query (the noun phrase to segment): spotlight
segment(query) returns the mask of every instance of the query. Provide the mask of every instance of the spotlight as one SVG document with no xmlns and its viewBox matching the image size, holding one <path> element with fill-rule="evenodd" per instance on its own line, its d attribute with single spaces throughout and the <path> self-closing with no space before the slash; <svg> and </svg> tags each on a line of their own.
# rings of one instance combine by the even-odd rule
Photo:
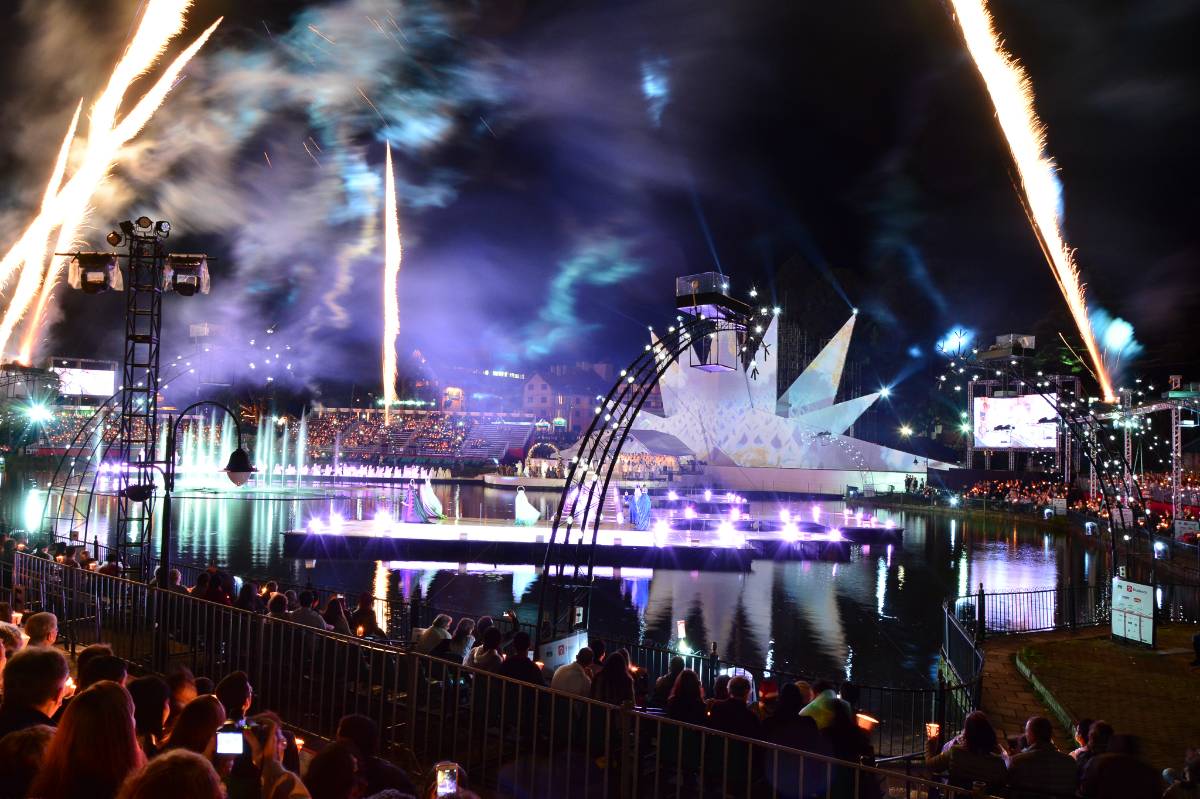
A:
<svg viewBox="0 0 1200 799">
<path fill-rule="evenodd" d="M 119 493 L 130 501 L 138 503 L 146 502 L 154 495 L 154 484 L 140 484 L 129 486 L 121 490 Z"/>
<path fill-rule="evenodd" d="M 33 403 L 26 407 L 25 413 L 30 422 L 37 424 L 43 423 L 49 421 L 53 416 L 53 412 L 43 404 Z"/>
<path fill-rule="evenodd" d="M 225 471 L 230 481 L 236 486 L 243 486 L 257 469 L 250 463 L 249 457 L 245 450 L 240 447 L 230 455 Z"/>
<path fill-rule="evenodd" d="M 156 222 L 154 226 L 156 234 L 161 237 L 164 238 L 168 237 L 171 229 L 171 225 L 169 221 L 161 220 Z"/>
<path fill-rule="evenodd" d="M 96 294 L 111 290 L 123 290 L 123 281 L 116 257 L 109 253 L 78 253 L 68 269 L 68 284 L 73 288 L 79 289 L 88 294 Z"/>
<path fill-rule="evenodd" d="M 116 231 L 112 231 L 107 235 L 106 239 L 110 246 L 116 247 L 122 243 L 123 239 L 122 234 Z"/>
<path fill-rule="evenodd" d="M 138 228 L 145 230 L 150 229 L 153 223 L 149 217 L 145 216 L 142 216 L 137 219 L 135 223 Z"/>
<path fill-rule="evenodd" d="M 171 253 L 167 257 L 163 273 L 163 291 L 173 290 L 181 296 L 192 296 L 197 293 L 208 294 L 210 289 L 209 273 L 206 256 L 202 254 L 183 254 Z"/>
<path fill-rule="evenodd" d="M 881 397 L 886 398 L 890 397 L 890 388 L 886 387 L 881 387 L 879 393 Z"/>
<path fill-rule="evenodd" d="M 852 315 L 858 315 L 859 311 L 858 307 L 854 307 L 853 309 L 852 307 Z"/>
</svg>

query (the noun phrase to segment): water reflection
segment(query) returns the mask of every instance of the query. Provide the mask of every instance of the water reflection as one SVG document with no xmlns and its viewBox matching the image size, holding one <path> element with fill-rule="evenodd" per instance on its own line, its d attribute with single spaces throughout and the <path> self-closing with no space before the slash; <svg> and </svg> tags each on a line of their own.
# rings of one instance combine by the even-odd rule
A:
<svg viewBox="0 0 1200 799">
<path fill-rule="evenodd" d="M 1105 554 L 1088 540 L 1046 535 L 1040 528 L 1008 522 L 970 522 L 916 513 L 879 514 L 906 529 L 901 544 L 854 547 L 848 561 L 756 561 L 748 573 L 624 569 L 600 573 L 593 600 L 593 626 L 624 637 L 670 643 L 676 639 L 676 622 L 682 619 L 689 645 L 707 650 L 714 641 L 722 656 L 815 675 L 842 676 L 873 684 L 927 685 L 934 672 L 940 635 L 940 606 L 945 600 L 973 591 L 981 583 L 991 592 L 1026 590 L 1072 582 L 1077 586 L 1105 580 Z M 354 600 L 360 590 L 392 598 L 421 598 L 439 607 L 473 615 L 497 615 L 514 606 L 527 621 L 534 621 L 541 586 L 538 567 L 479 564 L 319 561 L 310 564 L 282 557 L 282 531 L 300 527 L 313 515 L 369 519 L 379 511 L 390 511 L 403 496 L 400 487 L 370 487 L 308 492 L 298 497 L 253 490 L 236 496 L 195 493 L 178 494 L 174 514 L 177 557 L 191 563 L 219 563 L 231 571 L 341 588 Z M 450 513 L 511 519 L 513 492 L 470 485 L 437 485 L 438 496 Z M 105 541 L 116 511 L 112 498 L 97 497 L 88 533 Z M 15 491 L 10 480 L 4 498 L 8 519 L 18 519 L 32 501 L 24 486 Z M 555 505 L 557 493 L 531 491 L 528 498 L 548 516 Z M 822 512 L 841 513 L 840 503 L 822 503 Z"/>
</svg>

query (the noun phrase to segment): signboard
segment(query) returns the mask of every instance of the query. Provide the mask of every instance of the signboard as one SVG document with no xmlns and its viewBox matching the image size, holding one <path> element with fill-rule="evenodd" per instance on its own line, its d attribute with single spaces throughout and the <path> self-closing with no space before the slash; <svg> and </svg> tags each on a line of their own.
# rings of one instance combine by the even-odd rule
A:
<svg viewBox="0 0 1200 799">
<path fill-rule="evenodd" d="M 1047 398 L 1040 395 L 1025 395 L 1016 397 L 976 397 L 974 401 L 973 414 L 974 447 L 984 449 L 1055 449 L 1057 445 L 1058 414 Z"/>
<path fill-rule="evenodd" d="M 559 667 L 574 661 L 577 651 L 588 645 L 588 636 L 587 631 L 582 630 L 569 634 L 568 636 L 544 643 L 538 648 L 536 660 L 542 662 L 546 670 L 551 672 Z"/>
<path fill-rule="evenodd" d="M 105 370 L 74 368 L 52 367 L 51 371 L 57 373 L 60 378 L 59 394 L 67 396 L 110 397 L 115 391 L 115 371 Z"/>
<path fill-rule="evenodd" d="M 1180 538 L 1186 535 L 1195 535 L 1200 534 L 1200 521 L 1194 520 L 1175 520 L 1174 525 L 1175 537 Z"/>
<path fill-rule="evenodd" d="M 1112 587 L 1112 600 L 1111 631 L 1113 636 L 1130 640 L 1150 646 L 1154 646 L 1154 590 L 1152 586 L 1133 582 L 1114 577 Z"/>
<path fill-rule="evenodd" d="M 1055 515 L 1064 516 L 1067 512 L 1067 499 L 1064 497 L 1057 497 L 1051 499 L 1050 503 Z"/>
</svg>

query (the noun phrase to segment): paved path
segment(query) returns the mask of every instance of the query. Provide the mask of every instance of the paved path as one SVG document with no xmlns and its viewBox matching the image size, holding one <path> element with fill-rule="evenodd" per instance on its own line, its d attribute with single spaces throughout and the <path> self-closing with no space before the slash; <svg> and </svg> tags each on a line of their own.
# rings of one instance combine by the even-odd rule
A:
<svg viewBox="0 0 1200 799">
<path fill-rule="evenodd" d="M 994 637 L 985 642 L 984 648 L 986 653 L 982 705 L 990 720 L 1002 736 L 1017 736 L 1023 732 L 1025 721 L 1032 715 L 1043 715 L 1051 720 L 1055 728 L 1055 741 L 1060 750 L 1071 751 L 1075 745 L 1069 730 L 1064 729 L 1049 708 L 1039 700 L 1027 679 L 1016 669 L 1015 656 L 1018 650 L 1036 643 L 1087 639 L 1107 636 L 1107 628 L 1088 628 L 1080 631 L 1059 631 Z"/>
</svg>

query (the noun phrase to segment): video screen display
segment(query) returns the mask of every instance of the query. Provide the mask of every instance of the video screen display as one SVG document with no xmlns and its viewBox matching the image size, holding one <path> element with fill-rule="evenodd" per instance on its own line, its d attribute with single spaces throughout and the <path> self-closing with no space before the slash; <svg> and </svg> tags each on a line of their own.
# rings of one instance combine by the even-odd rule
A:
<svg viewBox="0 0 1200 799">
<path fill-rule="evenodd" d="M 115 392 L 115 372 L 110 370 L 98 370 L 55 367 L 51 369 L 60 376 L 60 394 L 67 396 L 109 397 Z"/>
<path fill-rule="evenodd" d="M 1049 400 L 1041 395 L 1028 395 L 1017 397 L 978 397 L 974 399 L 973 418 L 974 444 L 975 448 L 994 449 L 1055 449 L 1057 439 L 1057 415 Z"/>
</svg>

